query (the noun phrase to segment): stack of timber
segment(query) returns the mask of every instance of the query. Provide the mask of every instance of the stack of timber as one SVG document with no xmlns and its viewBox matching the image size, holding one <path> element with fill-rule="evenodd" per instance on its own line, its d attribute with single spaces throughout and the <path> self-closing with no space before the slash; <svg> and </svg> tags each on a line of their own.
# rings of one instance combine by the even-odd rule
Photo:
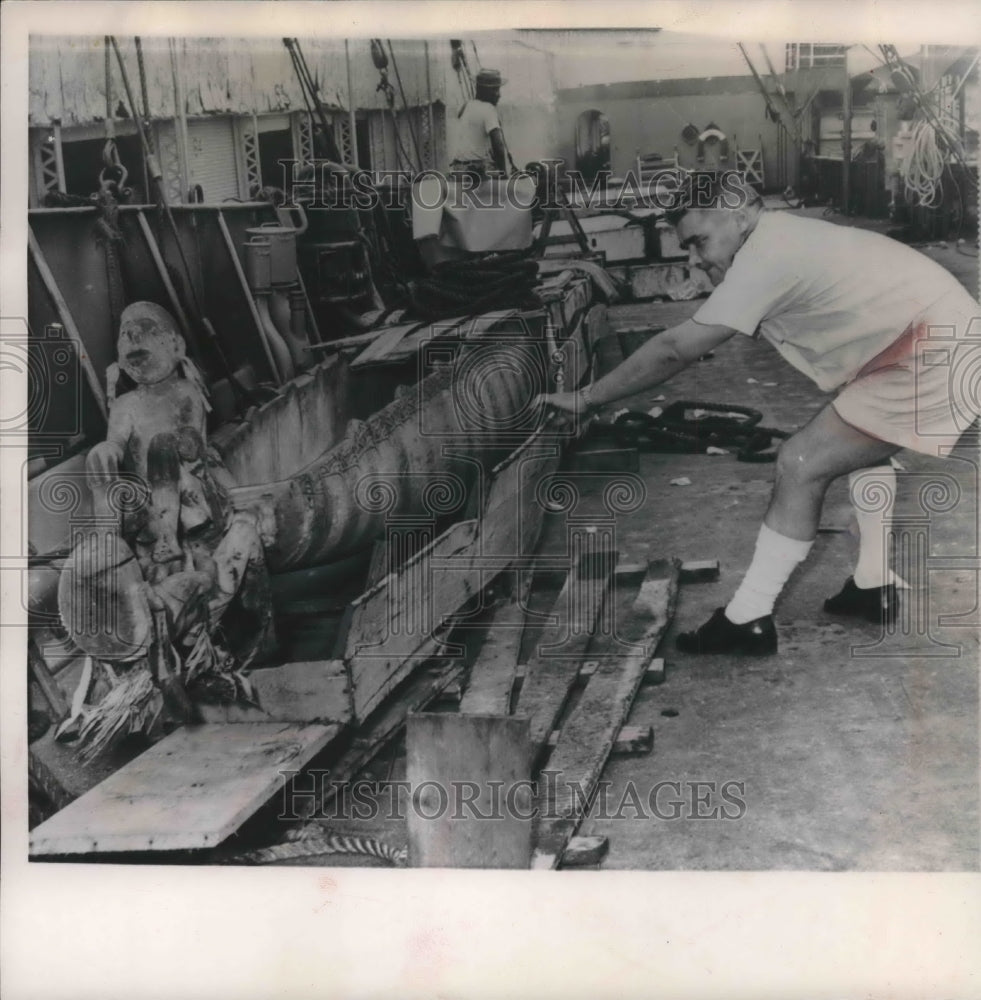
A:
<svg viewBox="0 0 981 1000">
<path fill-rule="evenodd" d="M 439 748 L 466 748 L 477 731 L 523 722 L 520 744 L 526 754 L 523 770 L 520 756 L 504 768 L 500 760 L 475 751 L 453 773 L 473 781 L 518 781 L 536 776 L 535 821 L 528 833 L 527 865 L 537 869 L 598 863 L 607 847 L 604 838 L 575 837 L 610 754 L 649 752 L 654 744 L 652 728 L 624 726 L 641 682 L 662 682 L 665 665 L 653 656 L 674 612 L 680 568 L 675 559 L 626 564 L 617 573 L 617 555 L 596 535 L 586 535 L 598 541 L 574 561 L 528 662 L 520 663 L 531 573 L 518 573 L 510 596 L 493 611 L 487 640 L 473 665 L 453 726 L 461 730 L 453 741 L 437 715 L 431 725 L 440 726 Z M 410 823 L 409 858 L 416 863 L 491 866 L 523 842 L 521 830 L 491 829 L 493 824 L 477 823 L 456 832 Z M 434 780 L 434 773 L 452 777 L 434 751 L 429 771 L 414 760 L 417 781 Z M 637 588 L 626 619 L 615 620 L 616 589 Z M 576 689 L 579 697 L 570 711 L 569 706 Z M 417 744 L 409 759 L 420 756 Z"/>
</svg>

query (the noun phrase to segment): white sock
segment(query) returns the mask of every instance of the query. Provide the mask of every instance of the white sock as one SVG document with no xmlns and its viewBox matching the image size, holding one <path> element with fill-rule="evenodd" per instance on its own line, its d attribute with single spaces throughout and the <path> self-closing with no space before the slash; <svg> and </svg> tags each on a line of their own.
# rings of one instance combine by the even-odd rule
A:
<svg viewBox="0 0 981 1000">
<path fill-rule="evenodd" d="M 859 531 L 859 554 L 853 576 L 856 586 L 862 589 L 882 587 L 897 580 L 889 567 L 889 556 L 887 544 L 888 533 L 892 525 L 892 516 L 897 490 L 895 469 L 889 464 L 854 471 L 849 477 L 850 498 L 854 509 Z"/>
<path fill-rule="evenodd" d="M 752 562 L 736 593 L 725 610 L 726 617 L 735 624 L 742 624 L 770 614 L 778 596 L 797 565 L 805 559 L 814 542 L 792 539 L 775 532 L 764 524 L 760 529 Z"/>
</svg>

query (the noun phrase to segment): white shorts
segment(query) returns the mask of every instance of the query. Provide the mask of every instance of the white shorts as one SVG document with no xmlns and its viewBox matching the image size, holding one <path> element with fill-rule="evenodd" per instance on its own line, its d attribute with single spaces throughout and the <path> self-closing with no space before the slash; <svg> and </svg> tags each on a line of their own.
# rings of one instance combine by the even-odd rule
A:
<svg viewBox="0 0 981 1000">
<path fill-rule="evenodd" d="M 981 413 L 981 307 L 965 292 L 961 295 L 950 295 L 931 306 L 927 314 L 911 324 L 893 344 L 868 363 L 839 393 L 831 405 L 845 422 L 871 436 L 930 456 L 946 454 Z"/>
</svg>

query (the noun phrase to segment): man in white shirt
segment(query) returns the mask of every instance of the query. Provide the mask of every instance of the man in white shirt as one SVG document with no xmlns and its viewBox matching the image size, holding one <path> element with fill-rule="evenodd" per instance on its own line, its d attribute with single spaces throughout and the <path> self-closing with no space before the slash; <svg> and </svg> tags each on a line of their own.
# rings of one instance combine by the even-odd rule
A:
<svg viewBox="0 0 981 1000">
<path fill-rule="evenodd" d="M 472 172 L 479 176 L 485 176 L 487 172 L 495 170 L 503 174 L 508 174 L 508 156 L 497 108 L 504 79 L 497 69 L 480 69 L 475 80 L 475 98 L 466 102 L 460 110 L 450 129 L 450 169 L 454 172 Z"/>
<path fill-rule="evenodd" d="M 873 474 L 894 497 L 896 480 L 888 459 L 902 447 L 935 455 L 945 453 L 979 414 L 971 379 L 955 377 L 973 358 L 981 366 L 981 308 L 950 273 L 915 250 L 875 233 L 765 210 L 757 193 L 725 174 L 707 190 L 669 214 L 692 265 L 704 269 L 716 289 L 691 319 L 651 339 L 623 364 L 584 390 L 541 397 L 556 413 L 579 413 L 658 385 L 734 335 L 761 336 L 824 391 L 838 390 L 837 397 L 780 448 L 772 498 L 759 534 L 753 561 L 733 599 L 698 629 L 678 636 L 678 646 L 685 652 L 771 654 L 778 648 L 771 610 L 795 567 L 807 556 L 816 534 L 824 495 L 832 479 L 849 474 L 854 495 Z M 865 510 L 856 502 L 861 549 L 856 570 L 841 592 L 824 603 L 829 612 L 888 622 L 896 618 L 897 594 L 884 546 L 883 512 Z"/>
</svg>

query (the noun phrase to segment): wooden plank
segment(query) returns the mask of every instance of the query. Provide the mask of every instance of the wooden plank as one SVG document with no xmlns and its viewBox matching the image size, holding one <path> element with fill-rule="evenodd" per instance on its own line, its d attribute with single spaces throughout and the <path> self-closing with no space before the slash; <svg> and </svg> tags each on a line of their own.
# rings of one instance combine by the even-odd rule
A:
<svg viewBox="0 0 981 1000">
<path fill-rule="evenodd" d="M 378 538 L 373 545 L 365 584 L 366 590 L 370 590 L 383 580 L 389 571 L 389 546 L 386 538 Z"/>
<path fill-rule="evenodd" d="M 625 721 L 653 654 L 668 625 L 676 602 L 679 570 L 676 562 L 663 560 L 653 562 L 632 609 L 635 623 L 643 623 L 641 649 L 619 660 L 601 661 L 598 669 L 586 685 L 579 703 L 563 725 L 558 743 L 549 761 L 550 781 L 542 782 L 537 811 L 539 817 L 532 868 L 553 868 L 558 865 L 567 844 L 580 824 L 585 804 L 593 794 L 618 733 Z"/>
<path fill-rule="evenodd" d="M 91 761 L 82 762 L 71 744 L 56 740 L 54 735 L 57 727 L 53 725 L 41 738 L 30 744 L 29 748 L 33 763 L 37 763 L 39 772 L 42 768 L 62 790 L 66 799 L 75 799 L 87 793 L 122 767 L 128 764 L 138 755 L 125 741 L 110 749 L 103 755 Z"/>
<path fill-rule="evenodd" d="M 342 659 L 288 663 L 278 667 L 256 669 L 248 675 L 259 705 L 255 708 L 237 703 L 224 705 L 198 705 L 203 721 L 233 723 L 268 721 L 273 722 L 334 723 L 345 724 L 351 721 L 353 713 L 350 696 L 350 682 L 346 667 Z"/>
<path fill-rule="evenodd" d="M 353 350 L 371 343 L 382 335 L 387 329 L 383 327 L 379 329 L 310 345 L 309 350 L 325 354 L 335 353 L 347 350 Z"/>
<path fill-rule="evenodd" d="M 532 749 L 536 756 L 540 753 L 557 721 L 579 673 L 580 661 L 590 642 L 611 581 L 617 554 L 609 549 L 601 549 L 594 554 L 593 566 L 585 559 L 571 569 L 565 586 L 556 601 L 552 611 L 557 617 L 556 623 L 545 629 L 534 657 L 528 662 L 515 713 L 529 717 Z"/>
<path fill-rule="evenodd" d="M 593 675 L 599 667 L 599 660 L 580 660 L 577 676 L 577 680 L 584 681 Z M 523 682 L 527 672 L 527 664 L 518 664 L 516 668 L 515 675 L 516 681 Z"/>
<path fill-rule="evenodd" d="M 46 289 L 54 304 L 69 341 L 74 343 L 76 357 L 100 413 L 107 420 L 108 410 L 106 396 L 102 383 L 92 364 L 77 326 L 30 225 L 28 229 L 29 248 Z"/>
<path fill-rule="evenodd" d="M 413 793 L 413 807 L 407 814 L 410 867 L 527 869 L 530 863 L 532 822 L 530 808 L 508 808 L 515 787 L 531 778 L 528 719 L 507 716 L 416 713 L 407 719 L 407 782 Z"/>
<path fill-rule="evenodd" d="M 351 363 L 350 368 L 354 370 L 362 366 L 387 360 L 386 356 L 408 335 L 417 331 L 421 325 L 429 325 L 413 322 L 385 328 Z"/>
<path fill-rule="evenodd" d="M 720 573 L 720 560 L 714 560 L 686 561 L 681 564 L 680 571 L 680 583 L 712 582 L 718 580 Z"/>
<path fill-rule="evenodd" d="M 654 737 L 653 726 L 625 726 L 618 731 L 610 751 L 611 756 L 650 752 L 653 748 Z M 553 730 L 549 737 L 548 744 L 551 748 L 557 746 L 561 735 L 561 730 Z"/>
<path fill-rule="evenodd" d="M 459 705 L 463 696 L 463 682 L 462 673 L 460 677 L 448 684 L 440 694 L 438 698 L 438 702 L 443 705 Z"/>
<path fill-rule="evenodd" d="M 444 689 L 460 677 L 462 671 L 458 661 L 454 660 L 443 663 L 437 661 L 430 671 L 421 671 L 407 680 L 404 688 L 360 727 L 357 736 L 332 764 L 330 770 L 331 783 L 325 790 L 325 797 L 320 806 L 324 811 L 335 795 L 338 787 L 354 780 L 390 743 L 401 731 L 409 714 L 414 711 L 421 711 L 438 699 Z"/>
<path fill-rule="evenodd" d="M 471 669 L 469 682 L 460 705 L 460 712 L 468 714 L 509 714 L 526 615 L 526 607 L 532 579 L 531 571 L 518 571 L 519 580 L 513 596 L 505 603 L 496 608 L 489 623 L 485 640 Z"/>
<path fill-rule="evenodd" d="M 239 291 L 244 298 L 251 317 L 257 339 L 262 348 L 268 367 L 273 379 L 281 383 L 282 379 L 261 319 L 239 256 L 227 224 L 220 210 L 215 213 L 226 251 L 231 262 L 237 278 Z M 152 254 L 154 251 L 154 240 L 142 212 L 138 213 L 140 224 Z M 164 270 L 164 279 L 168 280 Z"/>
<path fill-rule="evenodd" d="M 353 603 L 344 656 L 351 670 L 354 715 L 357 721 L 363 721 L 393 688 L 408 675 L 414 655 L 432 639 L 443 618 L 459 608 L 483 588 L 490 575 L 482 566 L 480 546 L 477 542 L 477 521 L 459 521 L 406 562 L 401 568 Z"/>
<path fill-rule="evenodd" d="M 607 836 L 577 836 L 572 838 L 562 855 L 560 864 L 562 868 L 593 866 L 598 865 L 608 852 L 609 842 Z"/>
<path fill-rule="evenodd" d="M 28 662 L 31 676 L 41 690 L 52 712 L 53 722 L 57 723 L 67 716 L 69 709 L 69 705 L 61 688 L 39 651 L 33 636 L 28 636 Z"/>
<path fill-rule="evenodd" d="M 639 469 L 639 455 L 636 448 L 622 447 L 615 447 L 589 442 L 577 447 L 572 455 L 571 468 L 578 472 L 630 472 L 637 473 Z"/>
<path fill-rule="evenodd" d="M 534 555 L 545 511 L 534 495 L 542 476 L 558 467 L 562 450 L 557 443 L 545 440 L 543 428 L 538 429 L 492 471 L 487 497 L 479 519 L 458 522 L 352 605 L 343 657 L 350 664 L 355 718 L 361 722 L 409 672 L 406 661 L 438 625 L 493 580 L 496 574 L 516 561 Z M 513 310 L 498 314 L 488 314 L 474 321 L 478 333 L 515 315 Z M 584 354 L 578 335 L 571 336 L 562 347 L 574 346 L 572 364 Z M 422 623 L 422 628 L 402 627 L 409 623 Z"/>
<path fill-rule="evenodd" d="M 676 560 L 667 559 L 649 561 L 647 574 L 642 582 L 630 612 L 631 617 L 643 623 L 643 641 L 651 641 L 651 637 L 655 635 L 660 636 L 659 630 L 664 628 L 665 618 L 673 609 L 677 586 L 682 580 L 682 568 Z"/>
<path fill-rule="evenodd" d="M 665 662 L 663 658 L 653 658 L 645 672 L 644 683 L 659 684 L 665 679 Z M 585 660 L 580 663 L 577 680 L 585 681 L 595 673 L 599 666 L 600 660 Z M 527 665 L 519 663 L 515 670 L 515 681 L 519 683 L 523 682 L 527 669 Z"/>
<path fill-rule="evenodd" d="M 429 636 L 399 628 L 403 620 L 418 620 L 434 628 L 493 580 L 497 572 L 518 559 L 532 558 L 545 514 L 534 493 L 540 478 L 557 468 L 562 450 L 555 444 L 542 442 L 540 431 L 532 435 L 492 471 L 486 502 L 480 519 L 457 522 L 402 567 L 354 602 L 343 655 L 351 667 L 355 718 L 361 721 L 409 671 L 403 662 Z"/>
<path fill-rule="evenodd" d="M 237 725 L 209 724 L 181 727 L 31 832 L 28 848 L 32 857 L 143 851 L 171 851 L 214 847 L 232 833 L 286 784 L 288 772 L 302 768 L 340 732 L 341 726 L 305 725 L 277 723 L 246 723 Z"/>
<path fill-rule="evenodd" d="M 615 583 L 618 587 L 633 584 L 639 584 L 647 573 L 647 562 L 619 562 L 615 571 Z"/>
<path fill-rule="evenodd" d="M 436 339 L 456 337 L 469 341 L 479 338 L 517 316 L 520 310 L 510 309 L 483 314 L 477 317 L 468 319 L 464 318 L 439 321 L 428 328 L 418 330 L 407 337 L 391 351 L 385 360 L 389 363 L 396 364 L 402 363 L 416 356 L 423 345 Z"/>
<path fill-rule="evenodd" d="M 645 673 L 644 682 L 652 684 L 659 684 L 664 682 L 665 678 L 665 662 L 663 658 L 656 658 L 652 660 Z"/>
<path fill-rule="evenodd" d="M 535 432 L 491 472 L 491 479 L 481 519 L 481 545 L 485 555 L 507 562 L 518 559 L 529 560 L 533 558 L 538 542 L 544 517 L 544 508 L 535 494 L 542 479 L 555 471 L 561 460 L 561 448 L 556 442 L 546 440 L 544 426 Z"/>
</svg>

